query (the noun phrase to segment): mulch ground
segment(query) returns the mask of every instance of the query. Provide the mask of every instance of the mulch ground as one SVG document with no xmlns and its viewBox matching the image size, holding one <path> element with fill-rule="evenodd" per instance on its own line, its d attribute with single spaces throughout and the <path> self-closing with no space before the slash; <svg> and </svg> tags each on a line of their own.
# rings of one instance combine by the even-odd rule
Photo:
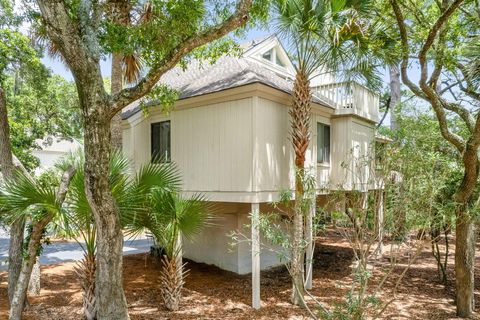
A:
<svg viewBox="0 0 480 320">
<path fill-rule="evenodd" d="M 289 304 L 291 288 L 289 275 L 284 267 L 262 272 L 261 283 L 262 308 L 257 311 L 250 309 L 251 293 L 251 279 L 249 275 L 241 276 L 210 266 L 189 261 L 187 266 L 190 270 L 184 290 L 180 311 L 170 313 L 163 307 L 160 295 L 158 273 L 160 261 L 145 254 L 129 255 L 124 258 L 124 275 L 125 291 L 130 313 L 132 319 L 268 319 L 309 319 L 307 312 Z M 381 319 L 455 319 L 453 264 L 454 251 L 451 249 L 449 269 L 450 280 L 446 286 L 439 283 L 434 259 L 426 247 L 416 261 L 415 265 L 410 268 L 398 289 L 397 298 L 387 309 Z M 328 235 L 317 240 L 314 264 L 314 278 L 312 294 L 317 300 L 330 307 L 342 301 L 351 284 L 351 263 L 353 254 L 347 243 L 337 231 L 330 231 Z M 74 263 L 42 266 L 42 290 L 40 296 L 28 298 L 32 306 L 23 319 L 46 319 L 51 320 L 74 319 L 82 319 L 81 300 L 81 290 L 73 270 Z M 0 274 L 0 319 L 7 319 L 7 277 L 5 272 Z M 383 299 L 391 298 L 395 279 L 391 278 L 383 288 Z M 477 309 L 480 313 L 480 271 L 477 267 L 476 291 Z M 315 308 L 313 300 L 309 299 L 309 305 Z M 396 276 L 401 272 L 401 267 L 395 274 Z"/>
</svg>

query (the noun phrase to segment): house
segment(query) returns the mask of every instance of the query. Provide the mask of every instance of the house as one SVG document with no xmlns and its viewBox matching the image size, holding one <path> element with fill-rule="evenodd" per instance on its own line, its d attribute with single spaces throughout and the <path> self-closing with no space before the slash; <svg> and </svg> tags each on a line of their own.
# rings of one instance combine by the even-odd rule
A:
<svg viewBox="0 0 480 320">
<path fill-rule="evenodd" d="M 39 148 L 32 151 L 32 155 L 39 159 L 39 167 L 35 169 L 35 173 L 38 174 L 53 167 L 57 162 L 61 158 L 67 154 L 76 152 L 78 150 L 83 148 L 82 144 L 78 141 L 74 139 L 68 139 L 52 136 L 48 136 L 43 139 L 36 139 L 35 142 Z"/>
<path fill-rule="evenodd" d="M 250 212 L 254 215 L 274 210 L 271 203 L 278 200 L 282 190 L 293 189 L 294 183 L 293 152 L 289 138 L 290 123 L 288 111 L 292 100 L 291 92 L 295 75 L 294 68 L 279 40 L 274 36 L 246 44 L 242 57 L 224 56 L 214 64 L 191 62 L 186 70 L 177 68 L 166 73 L 160 81 L 179 92 L 180 96 L 172 112 L 166 114 L 159 108 L 150 108 L 147 116 L 136 103 L 123 111 L 123 151 L 137 168 L 152 159 L 152 155 L 160 154 L 168 161 L 175 161 L 183 175 L 183 191 L 185 195 L 201 193 L 216 204 L 220 221 L 217 226 L 209 227 L 192 243 L 184 242 L 184 256 L 195 261 L 211 264 L 239 274 L 253 273 L 254 283 L 259 283 L 259 270 L 280 264 L 278 256 L 267 248 L 260 250 L 258 229 L 252 224 L 252 249 L 249 241 L 231 248 L 229 233 L 235 230 L 245 230 L 245 225 L 250 224 Z M 367 155 L 375 137 L 375 125 L 378 120 L 378 95 L 356 83 L 335 83 L 332 76 L 320 74 L 312 80 L 312 105 L 311 144 L 307 152 L 306 164 L 316 176 L 318 192 L 318 204 L 326 201 L 330 189 L 342 188 L 347 190 L 371 188 L 364 180 L 360 181 L 352 174 L 354 162 L 346 166 L 344 161 L 348 156 L 358 158 Z"/>
</svg>

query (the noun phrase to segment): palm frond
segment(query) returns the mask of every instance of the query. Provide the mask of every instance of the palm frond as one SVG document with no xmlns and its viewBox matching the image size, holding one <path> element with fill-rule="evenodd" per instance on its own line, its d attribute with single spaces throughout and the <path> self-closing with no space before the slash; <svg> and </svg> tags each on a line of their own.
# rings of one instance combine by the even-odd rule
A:
<svg viewBox="0 0 480 320">
<path fill-rule="evenodd" d="M 43 185 L 20 171 L 17 171 L 14 177 L 5 181 L 0 191 L 0 211 L 10 213 L 13 219 L 17 218 L 21 215 L 27 213 L 27 209 L 34 207 L 50 210 L 60 211 L 61 204 L 58 204 L 56 198 L 56 191 L 53 185 Z"/>
<path fill-rule="evenodd" d="M 176 238 L 180 234 L 188 240 L 192 240 L 195 236 L 199 234 L 204 226 L 208 225 L 212 219 L 212 208 L 201 194 L 194 195 L 190 198 L 185 198 L 174 192 L 166 192 L 155 188 L 152 192 L 151 200 L 153 220 L 156 225 L 150 230 L 166 250 L 168 256 L 172 256 L 175 249 Z"/>
<path fill-rule="evenodd" d="M 140 79 L 141 75 L 142 66 L 143 64 L 141 59 L 139 55 L 135 54 L 131 54 L 123 56 L 123 75 L 126 82 L 130 84 L 135 83 Z"/>
</svg>

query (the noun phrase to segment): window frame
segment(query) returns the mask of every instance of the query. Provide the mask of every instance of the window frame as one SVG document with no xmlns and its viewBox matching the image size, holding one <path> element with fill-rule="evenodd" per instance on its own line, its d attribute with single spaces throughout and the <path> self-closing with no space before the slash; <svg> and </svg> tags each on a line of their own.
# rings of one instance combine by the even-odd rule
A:
<svg viewBox="0 0 480 320">
<path fill-rule="evenodd" d="M 317 138 L 316 145 L 317 151 L 316 149 L 317 163 L 318 165 L 322 165 L 329 166 L 331 163 L 331 125 L 329 124 L 317 121 L 316 132 L 317 133 L 316 138 Z M 323 149 L 328 148 L 327 151 L 327 155 L 323 155 L 323 156 L 320 162 L 319 155 L 319 151 L 320 143 L 319 139 L 323 137 L 322 145 Z M 321 127 L 323 131 L 321 137 L 320 138 L 319 132 L 319 127 Z M 325 136 L 326 129 L 328 129 L 328 142 Z"/>
<path fill-rule="evenodd" d="M 171 145 L 171 120 L 161 120 L 163 121 L 159 121 L 150 123 L 150 137 L 151 139 L 150 143 L 151 147 L 150 154 L 151 158 L 150 161 L 157 164 L 168 163 L 172 162 Z M 168 123 L 168 137 L 166 149 L 167 157 L 165 158 L 160 157 L 156 157 L 154 153 L 154 128 L 155 126 L 159 126 L 159 127 L 158 131 L 162 129 L 162 124 L 166 124 L 164 123 Z M 158 149 L 161 150 L 161 132 L 159 131 L 159 144 Z"/>
</svg>

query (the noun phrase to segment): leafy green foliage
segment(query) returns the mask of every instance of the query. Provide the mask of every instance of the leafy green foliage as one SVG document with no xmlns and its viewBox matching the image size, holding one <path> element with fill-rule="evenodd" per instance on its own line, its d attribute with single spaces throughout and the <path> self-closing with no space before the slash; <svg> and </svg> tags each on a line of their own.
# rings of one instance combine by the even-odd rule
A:
<svg viewBox="0 0 480 320">
<path fill-rule="evenodd" d="M 290 45 L 291 56 L 298 71 L 310 78 L 318 76 L 319 70 L 335 73 L 338 78 L 346 81 L 355 80 L 378 89 L 380 82 L 377 71 L 378 66 L 382 64 L 379 56 L 372 54 L 375 48 L 384 45 L 382 28 L 379 23 L 371 24 L 369 20 L 372 16 L 373 1 L 316 1 L 280 0 L 275 2 L 275 24 L 279 33 Z"/>
<path fill-rule="evenodd" d="M 147 213 L 150 221 L 147 229 L 153 234 L 156 240 L 165 250 L 168 257 L 172 258 L 176 255 L 178 237 L 182 236 L 191 241 L 211 219 L 211 208 L 202 195 L 195 195 L 190 198 L 185 198 L 174 192 L 166 192 L 160 189 L 153 189 L 150 199 L 151 205 L 151 210 Z"/>
<path fill-rule="evenodd" d="M 39 148 L 35 141 L 37 139 L 43 139 L 47 136 L 81 139 L 82 135 L 82 124 L 79 106 L 78 98 L 74 84 L 56 75 L 51 75 L 49 70 L 40 65 L 35 68 L 23 65 L 18 68 L 16 72 L 7 76 L 4 83 L 4 88 L 7 94 L 7 105 L 9 109 L 9 121 L 11 132 L 11 141 L 13 151 L 22 162 L 27 169 L 34 169 L 38 164 L 38 160 L 31 154 L 32 150 Z"/>
<path fill-rule="evenodd" d="M 14 178 L 5 181 L 0 192 L 0 211 L 4 214 L 8 214 L 11 220 L 12 221 L 26 214 L 31 215 L 36 221 L 50 211 L 56 211 L 60 210 L 60 206 L 56 201 L 56 193 L 55 186 L 50 184 L 43 184 L 39 179 L 35 179 L 18 170 Z M 43 209 L 29 211 L 29 209 L 37 209 Z"/>
</svg>

